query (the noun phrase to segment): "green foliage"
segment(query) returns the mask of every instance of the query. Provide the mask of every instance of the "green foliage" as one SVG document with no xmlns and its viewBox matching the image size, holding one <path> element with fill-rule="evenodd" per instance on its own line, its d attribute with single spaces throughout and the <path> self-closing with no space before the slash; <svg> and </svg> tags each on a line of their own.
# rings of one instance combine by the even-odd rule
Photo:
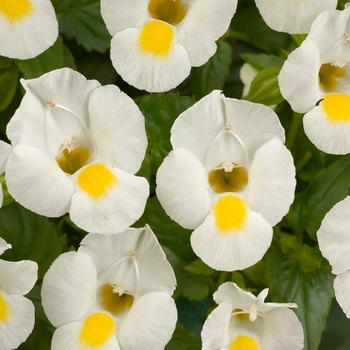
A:
<svg viewBox="0 0 350 350">
<path fill-rule="evenodd" d="M 0 111 L 6 110 L 9 106 L 16 92 L 18 84 L 18 77 L 19 75 L 18 70 L 13 64 L 11 60 L 0 57 Z"/>
</svg>

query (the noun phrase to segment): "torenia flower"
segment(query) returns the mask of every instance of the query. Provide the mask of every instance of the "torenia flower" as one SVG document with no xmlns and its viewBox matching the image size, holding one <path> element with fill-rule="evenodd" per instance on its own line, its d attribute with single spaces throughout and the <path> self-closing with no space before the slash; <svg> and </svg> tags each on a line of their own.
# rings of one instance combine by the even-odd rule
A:
<svg viewBox="0 0 350 350">
<path fill-rule="evenodd" d="M 337 276 L 334 282 L 335 295 L 338 302 L 348 318 L 350 318 L 350 300 L 349 296 L 350 280 L 350 239 L 349 234 L 350 222 L 350 218 L 349 214 L 350 210 L 350 197 L 347 198 L 335 205 L 325 217 L 317 234 L 320 249 L 322 254 L 331 264 L 333 273 Z"/>
<path fill-rule="evenodd" d="M 23 296 L 31 291 L 37 279 L 37 273 L 38 267 L 36 263 L 32 261 L 27 261 L 11 262 L 0 259 L 0 274 L 1 278 L 0 287 L 0 348 L 3 350 L 9 350 L 16 349 L 26 340 L 33 330 L 35 319 L 35 312 L 33 303 Z M 0 237 L 0 255 L 12 247 L 8 244 Z"/>
<path fill-rule="evenodd" d="M 29 59 L 37 56 L 54 44 L 58 36 L 58 24 L 55 12 L 50 0 L 0 0 L 0 56 L 5 56 L 20 59 Z"/>
<path fill-rule="evenodd" d="M 290 308 L 297 308 L 296 304 L 267 303 L 265 300 L 268 294 L 268 289 L 263 290 L 256 298 L 254 295 L 243 290 L 233 283 L 229 282 L 220 286 L 218 290 L 214 295 L 214 300 L 219 306 L 213 310 L 206 321 L 201 334 L 203 343 L 202 350 L 302 350 L 304 346 L 303 342 L 304 338 L 302 325 L 295 314 Z"/>
<path fill-rule="evenodd" d="M 11 150 L 11 146 L 6 143 L 2 141 L 0 141 L 0 175 L 2 175 L 4 173 L 5 169 L 5 165 L 9 154 Z M 0 182 L 0 207 L 2 206 L 3 200 L 3 190 Z"/>
<path fill-rule="evenodd" d="M 335 9 L 337 5 L 338 0 L 310 0 L 306 1 L 294 0 L 286 0 L 282 1 L 278 0 L 255 0 L 258 8 L 263 18 L 269 27 L 277 31 L 286 32 L 292 34 L 301 34 L 309 32 L 311 26 L 316 17 L 323 11 L 328 10 Z"/>
<path fill-rule="evenodd" d="M 244 269 L 259 261 L 270 246 L 272 237 L 272 226 L 279 222 L 287 212 L 294 198 L 295 182 L 295 170 L 291 154 L 284 145 L 284 133 L 277 116 L 269 107 L 248 102 L 226 98 L 218 91 L 214 91 L 179 116 L 172 128 L 171 142 L 174 149 L 163 162 L 158 171 L 157 178 L 157 196 L 168 215 L 183 227 L 194 230 L 190 240 L 194 251 L 206 264 L 213 268 L 228 271 Z"/>
<path fill-rule="evenodd" d="M 175 288 L 176 282 L 173 270 L 151 229 L 147 226 L 142 229 L 129 229 L 120 235 L 104 235 L 90 234 L 84 238 L 78 251 L 66 253 L 57 258 L 44 277 L 42 291 L 42 301 L 47 317 L 56 328 L 52 341 L 52 350 L 105 350 L 109 349 L 132 350 L 163 350 L 173 333 L 177 318 L 176 306 L 171 296 Z"/>
<path fill-rule="evenodd" d="M 69 69 L 55 70 L 35 80 L 22 81 L 26 93 L 20 106 L 8 125 L 7 134 L 14 147 L 6 166 L 6 179 L 9 193 L 25 207 L 39 214 L 51 217 L 58 217 L 68 212 L 73 222 L 88 232 L 101 233 L 116 233 L 124 231 L 142 215 L 150 191 L 146 179 L 134 176 L 140 167 L 147 147 L 147 141 L 143 116 L 133 100 L 113 85 L 101 87 L 97 81 L 88 81 L 81 74 Z"/>
<path fill-rule="evenodd" d="M 279 78 L 281 93 L 291 105 L 294 111 L 301 113 L 307 113 L 304 118 L 304 126 L 305 132 L 311 141 L 322 151 L 334 154 L 345 154 L 350 152 L 350 58 L 350 10 L 339 11 L 334 10 L 322 13 L 313 24 L 310 33 L 302 45 L 290 54 L 282 69 Z"/>
<path fill-rule="evenodd" d="M 236 10 L 238 0 L 222 0 L 218 1 L 206 0 L 140 0 L 136 1 L 122 0 L 101 0 L 101 7 L 102 15 L 109 31 L 113 36 L 111 47 L 111 59 L 116 70 L 126 82 L 138 88 L 153 92 L 167 91 L 177 86 L 190 74 L 191 66 L 202 66 L 216 51 L 216 45 L 215 41 L 225 33 Z"/>
</svg>

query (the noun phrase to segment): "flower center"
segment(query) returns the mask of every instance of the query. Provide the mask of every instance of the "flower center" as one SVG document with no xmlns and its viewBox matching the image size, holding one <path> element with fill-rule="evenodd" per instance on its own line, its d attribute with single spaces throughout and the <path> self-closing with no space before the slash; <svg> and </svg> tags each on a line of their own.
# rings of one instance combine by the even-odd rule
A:
<svg viewBox="0 0 350 350">
<path fill-rule="evenodd" d="M 0 294 L 0 322 L 4 322 L 8 319 L 9 315 L 10 312 L 9 307 L 7 302 L 2 294 Z"/>
<path fill-rule="evenodd" d="M 228 234 L 238 230 L 242 228 L 246 221 L 247 213 L 247 208 L 246 204 L 244 200 L 237 196 L 231 195 L 221 197 L 215 204 L 214 207 L 214 213 L 216 225 L 217 229 L 223 234 Z"/>
<path fill-rule="evenodd" d="M 323 64 L 320 69 L 319 74 L 319 82 L 321 87 L 324 92 L 330 92 L 336 90 L 339 84 L 340 79 L 345 77 L 346 75 L 346 69 L 343 67 L 339 67 L 335 65 L 329 64 Z"/>
<path fill-rule="evenodd" d="M 80 333 L 80 342 L 86 346 L 91 347 L 99 347 L 105 344 L 113 335 L 116 331 L 116 324 L 112 317 L 106 313 L 100 312 L 96 312 L 91 314 L 85 319 L 82 327 Z"/>
<path fill-rule="evenodd" d="M 33 10 L 33 6 L 29 0 L 1 0 L 0 3 L 0 14 L 1 14 L 5 15 L 10 22 L 15 22 L 21 19 L 30 15 Z"/>
<path fill-rule="evenodd" d="M 168 24 L 164 22 L 157 20 L 150 20 L 144 24 L 139 37 L 139 46 L 142 51 L 157 57 L 163 57 L 167 55 L 170 51 L 174 40 L 174 31 L 172 27 Z"/>
<path fill-rule="evenodd" d="M 69 174 L 74 174 L 78 170 L 87 164 L 91 158 L 91 148 L 86 142 L 85 144 L 81 142 L 75 138 L 70 138 L 62 143 L 58 154 L 56 160 L 61 169 L 65 172 Z"/>
<path fill-rule="evenodd" d="M 116 288 L 109 284 L 105 284 L 100 287 L 99 294 L 99 298 L 101 306 L 107 311 L 108 311 L 115 316 L 117 316 L 126 312 L 130 309 L 134 301 L 134 297 L 124 292 L 119 292 Z"/>
<path fill-rule="evenodd" d="M 213 191 L 217 193 L 234 192 L 239 192 L 243 190 L 247 186 L 248 182 L 248 173 L 245 167 L 236 165 L 231 163 L 230 162 L 231 166 L 227 167 L 224 165 L 218 167 L 210 171 L 208 176 L 208 180 L 211 187 Z"/>
<path fill-rule="evenodd" d="M 229 350 L 259 350 L 259 346 L 255 339 L 252 337 L 248 335 L 239 335 L 232 339 L 232 340 L 229 346 Z"/>
<path fill-rule="evenodd" d="M 101 197 L 105 196 L 111 187 L 115 186 L 117 182 L 117 178 L 107 166 L 103 164 L 93 164 L 84 168 L 80 173 L 77 179 L 77 182 L 80 188 L 93 198 L 98 199 Z"/>
<path fill-rule="evenodd" d="M 148 11 L 152 18 L 161 20 L 173 25 L 177 25 L 183 20 L 186 15 L 188 9 L 186 5 L 182 0 L 149 0 Z"/>
<path fill-rule="evenodd" d="M 329 120 L 334 123 L 345 122 L 350 122 L 350 95 L 344 94 L 331 94 L 326 96 L 321 103 L 321 106 L 324 110 Z"/>
<path fill-rule="evenodd" d="M 232 317 L 233 317 L 237 320 L 243 322 L 249 321 L 249 313 L 245 312 L 241 309 L 234 309 L 232 312 Z"/>
</svg>

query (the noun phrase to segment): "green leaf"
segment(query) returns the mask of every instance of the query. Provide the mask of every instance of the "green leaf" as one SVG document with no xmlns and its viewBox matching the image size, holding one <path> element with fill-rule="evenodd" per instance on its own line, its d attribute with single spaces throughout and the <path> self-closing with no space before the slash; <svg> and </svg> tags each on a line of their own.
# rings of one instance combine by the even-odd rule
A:
<svg viewBox="0 0 350 350">
<path fill-rule="evenodd" d="M 58 235 L 56 226 L 47 218 L 37 215 L 25 209 L 17 204 L 13 204 L 0 209 L 0 236 L 12 245 L 12 249 L 6 251 L 2 258 L 15 261 L 28 259 L 36 261 L 39 266 L 39 278 L 42 278 L 44 274 L 55 258 L 67 248 L 66 237 L 62 235 Z"/>
<path fill-rule="evenodd" d="M 165 94 L 152 94 L 142 97 L 139 101 L 139 106 L 145 117 L 148 139 L 149 143 L 145 159 L 139 174 L 149 179 L 153 188 L 156 172 L 166 155 L 171 151 L 172 147 L 170 143 L 170 130 L 175 120 L 180 114 L 191 106 L 195 101 L 189 97 L 182 97 L 174 93 L 167 93 Z"/>
<path fill-rule="evenodd" d="M 64 46 L 61 38 L 59 38 L 53 46 L 37 57 L 33 59 L 27 60 L 17 60 L 16 63 L 23 75 L 25 79 L 31 79 L 36 78 L 46 73 L 59 68 L 68 67 L 75 68 L 74 59 L 70 52 L 68 48 Z"/>
<path fill-rule="evenodd" d="M 314 265 L 314 267 L 306 272 L 303 266 L 305 261 L 299 259 L 295 253 L 301 246 L 288 247 L 286 255 L 277 244 L 271 247 L 271 248 L 265 264 L 265 269 L 266 277 L 270 291 L 270 298 L 275 302 L 294 302 L 299 306 L 295 311 L 304 326 L 305 344 L 304 350 L 317 350 L 319 345 L 322 333 L 326 325 L 326 321 L 334 294 L 333 289 L 333 279 L 329 266 L 317 251 L 316 248 L 305 247 L 302 259 L 306 259 L 306 255 L 310 255 L 306 260 L 313 261 L 317 255 L 320 263 Z"/>
<path fill-rule="evenodd" d="M 208 266 L 203 262 L 199 259 L 198 259 L 188 264 L 185 268 L 185 270 L 193 274 L 198 275 L 209 276 L 216 272 L 214 270 Z"/>
<path fill-rule="evenodd" d="M 88 51 L 92 51 L 94 50 L 103 53 L 109 49 L 110 45 L 111 37 L 107 30 L 100 13 L 100 0 L 64 0 L 66 1 L 55 0 L 57 12 L 63 14 L 60 20 L 60 24 L 61 32 L 69 39 L 74 39 Z"/>
<path fill-rule="evenodd" d="M 294 203 L 288 216 L 288 220 L 295 231 L 301 232 L 305 229 L 312 238 L 316 239 L 316 234 L 326 213 L 337 203 L 345 198 L 349 194 L 350 184 L 349 180 L 350 176 L 350 154 L 340 158 L 327 168 L 320 171 L 315 177 L 313 181 L 306 190 L 298 194 L 295 203 Z"/>
<path fill-rule="evenodd" d="M 19 73 L 17 67 L 11 64 L 8 68 L 5 63 L 3 64 L 4 68 L 1 68 L 1 60 L 0 62 L 0 111 L 3 111 L 7 109 L 12 101 L 16 93 L 18 82 Z"/>
<path fill-rule="evenodd" d="M 259 103 L 267 105 L 276 105 L 280 104 L 284 100 L 280 92 L 278 81 L 278 77 L 281 67 L 271 67 L 263 70 L 258 73 L 251 84 L 249 92 L 245 99 L 252 102 Z"/>
<path fill-rule="evenodd" d="M 200 350 L 201 348 L 201 342 L 199 338 L 193 334 L 181 328 L 177 328 L 172 338 L 172 339 L 166 347 L 165 350 Z"/>
<path fill-rule="evenodd" d="M 274 67 L 282 67 L 283 63 L 284 63 L 284 59 L 278 56 L 265 54 L 257 54 L 245 53 L 240 55 L 244 61 L 252 66 L 252 67 L 258 71 L 260 71 L 267 68 Z"/>
<path fill-rule="evenodd" d="M 191 85 L 192 90 L 195 97 L 199 99 L 211 92 L 213 90 L 217 89 L 221 90 L 224 86 L 230 72 L 230 67 L 232 63 L 232 57 L 233 53 L 232 49 L 230 45 L 224 41 L 219 41 L 216 54 L 204 65 L 202 67 L 194 68 L 192 72 Z"/>
</svg>

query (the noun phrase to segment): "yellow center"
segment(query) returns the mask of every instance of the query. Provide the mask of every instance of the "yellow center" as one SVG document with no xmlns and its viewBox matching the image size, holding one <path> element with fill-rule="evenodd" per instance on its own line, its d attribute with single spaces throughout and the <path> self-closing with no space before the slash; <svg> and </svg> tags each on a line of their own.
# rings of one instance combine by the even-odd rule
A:
<svg viewBox="0 0 350 350">
<path fill-rule="evenodd" d="M 154 19 L 158 19 L 169 23 L 173 25 L 177 25 L 183 20 L 186 15 L 187 11 L 187 7 L 182 0 L 149 0 L 148 10 L 150 14 Z"/>
<path fill-rule="evenodd" d="M 239 335 L 232 340 L 229 346 L 229 350 L 259 350 L 259 346 L 255 339 L 253 337 L 246 335 Z"/>
<path fill-rule="evenodd" d="M 232 195 L 228 195 L 220 198 L 216 203 L 214 207 L 214 211 L 216 226 L 221 233 L 225 234 L 241 229 L 245 223 L 247 215 L 247 208 L 245 203 L 240 197 Z"/>
<path fill-rule="evenodd" d="M 338 80 L 346 76 L 346 72 L 345 68 L 338 67 L 330 64 L 323 64 L 320 69 L 319 74 L 319 80 L 321 88 L 326 92 L 330 92 L 335 90 L 338 86 L 339 81 Z"/>
<path fill-rule="evenodd" d="M 243 190 L 246 186 L 248 182 L 248 174 L 246 168 L 239 166 L 241 167 L 236 167 L 231 170 L 233 171 L 228 172 L 223 169 L 214 170 L 210 171 L 208 179 L 211 187 L 216 193 L 234 192 L 238 192 Z"/>
<path fill-rule="evenodd" d="M 108 284 L 104 284 L 100 289 L 99 294 L 100 302 L 102 307 L 114 315 L 117 316 L 124 313 L 130 309 L 133 304 L 134 300 L 133 296 L 125 293 L 125 294 L 120 295 L 117 293 L 115 293 L 112 286 Z"/>
<path fill-rule="evenodd" d="M 33 6 L 29 0 L 0 0 L 0 14 L 1 14 L 5 15 L 10 22 L 15 22 L 29 15 L 30 15 L 33 10 Z"/>
<path fill-rule="evenodd" d="M 61 169 L 65 172 L 69 174 L 74 174 L 78 170 L 88 163 L 90 156 L 90 150 L 85 147 L 79 147 L 72 150 L 69 150 L 66 148 L 59 154 L 56 160 Z"/>
<path fill-rule="evenodd" d="M 8 319 L 9 315 L 10 312 L 9 307 L 7 302 L 2 294 L 0 294 L 0 323 L 3 322 L 4 322 Z"/>
<path fill-rule="evenodd" d="M 102 164 L 92 164 L 83 169 L 79 175 L 77 181 L 80 188 L 93 198 L 97 199 L 106 195 L 110 188 L 116 185 L 117 180 L 116 176 L 112 173 L 106 165 Z"/>
<path fill-rule="evenodd" d="M 80 342 L 86 346 L 93 348 L 98 348 L 105 344 L 113 335 L 116 331 L 116 326 L 115 322 L 112 317 L 105 313 L 99 312 L 95 312 L 87 317 L 84 321 L 83 325 L 80 332 Z"/>
<path fill-rule="evenodd" d="M 332 95 L 327 95 L 321 103 L 321 105 L 325 112 L 329 120 L 334 123 L 345 122 L 350 122 L 350 95 L 342 94 L 330 94 Z"/>
<path fill-rule="evenodd" d="M 174 31 L 172 27 L 168 24 L 164 22 L 156 20 L 149 20 L 143 27 L 140 34 L 139 39 L 139 46 L 142 51 L 146 53 L 151 54 L 158 57 L 163 57 L 167 55 L 170 51 L 173 43 L 174 37 Z"/>
</svg>

